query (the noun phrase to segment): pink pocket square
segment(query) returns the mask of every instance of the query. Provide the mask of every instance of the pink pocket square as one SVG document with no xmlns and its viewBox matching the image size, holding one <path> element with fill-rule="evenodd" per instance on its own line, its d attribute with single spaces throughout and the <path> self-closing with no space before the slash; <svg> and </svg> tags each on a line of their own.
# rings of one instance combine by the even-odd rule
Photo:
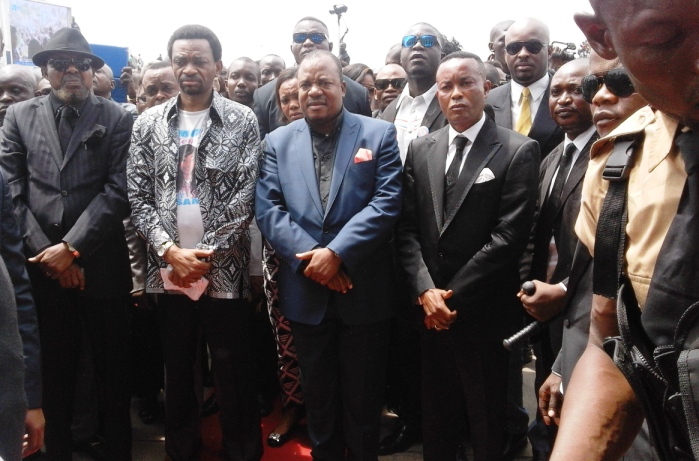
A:
<svg viewBox="0 0 699 461">
<path fill-rule="evenodd" d="M 354 164 L 359 163 L 371 160 L 373 159 L 373 155 L 372 151 L 364 148 L 360 148 L 357 152 L 354 157 Z"/>
</svg>

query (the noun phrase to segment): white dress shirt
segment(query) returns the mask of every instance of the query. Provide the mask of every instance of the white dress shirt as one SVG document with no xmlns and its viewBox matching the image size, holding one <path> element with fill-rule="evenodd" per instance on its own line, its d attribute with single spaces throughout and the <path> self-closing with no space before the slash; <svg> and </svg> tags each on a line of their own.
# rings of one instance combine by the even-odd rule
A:
<svg viewBox="0 0 699 461">
<path fill-rule="evenodd" d="M 542 103 L 548 104 L 548 101 L 543 101 L 543 97 L 549 85 L 550 77 L 547 72 L 542 78 L 528 86 L 531 94 L 530 107 L 532 122 L 533 123 L 539 108 Z M 520 99 L 522 91 L 524 87 L 513 80 L 511 80 L 511 103 L 512 127 L 515 127 L 520 113 Z"/>
<path fill-rule="evenodd" d="M 397 105 L 397 111 L 394 123 L 397 131 L 397 139 L 400 152 L 401 162 L 405 163 L 409 142 L 418 137 L 428 134 L 429 130 L 426 126 L 423 129 L 422 122 L 425 115 L 437 92 L 437 83 L 421 95 L 414 97 L 410 96 L 408 84 L 400 95 Z"/>
</svg>

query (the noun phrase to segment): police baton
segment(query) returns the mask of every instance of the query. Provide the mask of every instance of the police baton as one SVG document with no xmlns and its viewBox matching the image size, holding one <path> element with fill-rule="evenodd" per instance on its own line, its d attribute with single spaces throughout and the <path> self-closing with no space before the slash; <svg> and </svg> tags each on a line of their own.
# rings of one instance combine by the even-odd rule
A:
<svg viewBox="0 0 699 461">
<path fill-rule="evenodd" d="M 534 321 L 510 337 L 503 340 L 503 345 L 505 349 L 510 350 L 517 344 L 539 332 L 546 326 L 546 322 Z M 531 281 L 523 282 L 521 290 L 529 296 L 531 296 L 536 292 L 536 285 Z"/>
</svg>

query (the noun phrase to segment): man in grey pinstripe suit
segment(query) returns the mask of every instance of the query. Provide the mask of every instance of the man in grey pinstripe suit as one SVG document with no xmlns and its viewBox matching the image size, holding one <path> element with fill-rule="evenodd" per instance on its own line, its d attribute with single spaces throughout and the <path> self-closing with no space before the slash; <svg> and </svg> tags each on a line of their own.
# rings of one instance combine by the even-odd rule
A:
<svg viewBox="0 0 699 461">
<path fill-rule="evenodd" d="M 127 347 L 127 298 L 130 288 L 129 262 L 122 220 L 128 215 L 125 166 L 133 120 L 121 107 L 91 93 L 93 73 L 105 63 L 93 53 L 79 30 L 66 28 L 58 31 L 50 40 L 45 50 L 35 55 L 32 61 L 40 67 L 52 86 L 51 94 L 12 105 L 8 110 L 2 130 L 0 165 L 7 179 L 29 262 L 28 268 L 37 307 L 42 347 L 43 407 L 46 419 L 45 443 L 50 460 L 72 460 L 70 427 L 75 398 L 75 375 L 83 330 L 90 341 L 101 391 L 105 424 L 105 447 L 110 460 L 131 460 L 130 398 Z"/>
</svg>

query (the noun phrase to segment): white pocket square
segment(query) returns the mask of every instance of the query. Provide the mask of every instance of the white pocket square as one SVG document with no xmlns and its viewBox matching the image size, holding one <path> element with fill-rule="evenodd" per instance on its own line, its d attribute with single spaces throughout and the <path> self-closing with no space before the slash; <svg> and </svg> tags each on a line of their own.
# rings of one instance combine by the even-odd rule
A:
<svg viewBox="0 0 699 461">
<path fill-rule="evenodd" d="M 490 181 L 494 179 L 495 179 L 495 177 L 492 171 L 488 168 L 484 168 L 476 179 L 475 184 L 478 184 Z"/>
</svg>

